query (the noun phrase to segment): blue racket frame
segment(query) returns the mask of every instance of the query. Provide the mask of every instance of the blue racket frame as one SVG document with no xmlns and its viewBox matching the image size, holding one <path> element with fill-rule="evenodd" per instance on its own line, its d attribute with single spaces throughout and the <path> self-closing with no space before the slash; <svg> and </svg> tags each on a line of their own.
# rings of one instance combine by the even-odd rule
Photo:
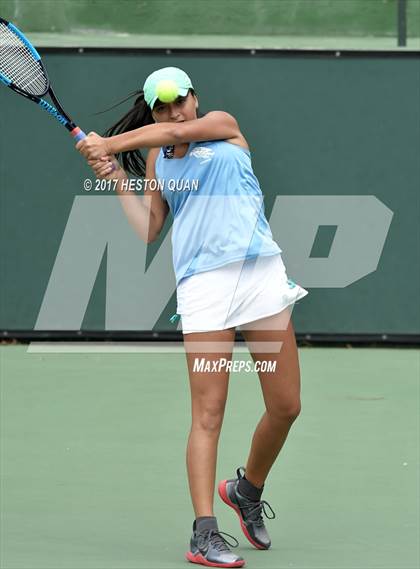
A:
<svg viewBox="0 0 420 569">
<path fill-rule="evenodd" d="M 64 110 L 57 98 L 50 84 L 49 78 L 40 56 L 36 49 L 20 30 L 12 23 L 0 17 L 0 22 L 7 26 L 11 32 L 15 34 L 25 45 L 29 49 L 35 60 L 39 64 L 46 79 L 47 87 L 42 96 L 37 96 L 29 93 L 20 88 L 16 85 L 7 77 L 0 72 L 0 81 L 17 93 L 31 100 L 36 103 L 58 121 L 63 126 L 67 129 L 76 141 L 84 139 L 86 135 L 71 119 Z M 52 105 L 41 97 L 47 94 L 49 95 L 56 106 Z"/>
</svg>

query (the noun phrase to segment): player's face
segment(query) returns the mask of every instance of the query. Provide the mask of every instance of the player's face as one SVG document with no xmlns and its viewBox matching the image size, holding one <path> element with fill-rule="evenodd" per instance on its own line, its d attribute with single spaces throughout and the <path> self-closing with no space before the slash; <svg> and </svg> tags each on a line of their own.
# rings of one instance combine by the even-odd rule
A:
<svg viewBox="0 0 420 569">
<path fill-rule="evenodd" d="M 197 119 L 197 98 L 190 92 L 184 97 L 179 96 L 173 103 L 163 103 L 158 100 L 155 105 L 152 113 L 153 117 L 156 122 L 180 122 Z"/>
</svg>

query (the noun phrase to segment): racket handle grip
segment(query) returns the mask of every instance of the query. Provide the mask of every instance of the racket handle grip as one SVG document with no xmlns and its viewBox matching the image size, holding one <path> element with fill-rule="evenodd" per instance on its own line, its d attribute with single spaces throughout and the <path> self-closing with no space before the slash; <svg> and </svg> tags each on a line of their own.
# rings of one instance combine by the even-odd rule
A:
<svg viewBox="0 0 420 569">
<path fill-rule="evenodd" d="M 86 134 L 78 127 L 75 127 L 74 129 L 70 131 L 70 133 L 73 137 L 76 142 L 77 140 L 77 142 L 86 138 Z"/>
</svg>

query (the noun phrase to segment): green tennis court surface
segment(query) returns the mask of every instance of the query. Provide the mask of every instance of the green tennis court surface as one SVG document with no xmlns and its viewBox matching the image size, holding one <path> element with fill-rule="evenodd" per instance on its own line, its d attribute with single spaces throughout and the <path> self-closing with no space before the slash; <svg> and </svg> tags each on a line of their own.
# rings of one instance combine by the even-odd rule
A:
<svg viewBox="0 0 420 569">
<path fill-rule="evenodd" d="M 185 355 L 181 352 L 119 353 L 27 353 L 27 346 L 1 346 L 1 569 L 135 569 L 163 569 L 189 567 L 183 557 L 187 547 L 193 517 L 186 478 L 185 451 L 190 409 Z M 303 390 L 303 410 L 268 480 L 264 497 L 276 511 L 277 519 L 268 523 L 274 547 L 268 551 L 254 551 L 242 535 L 235 515 L 216 498 L 216 508 L 220 529 L 237 537 L 248 568 L 413 569 L 419 567 L 419 486 L 418 482 L 420 350 L 304 348 L 300 350 Z M 231 375 L 229 399 L 219 448 L 218 477 L 234 476 L 235 468 L 245 462 L 251 435 L 264 408 L 256 375 L 244 373 Z M 250 358 L 242 352 L 236 358 Z"/>
</svg>

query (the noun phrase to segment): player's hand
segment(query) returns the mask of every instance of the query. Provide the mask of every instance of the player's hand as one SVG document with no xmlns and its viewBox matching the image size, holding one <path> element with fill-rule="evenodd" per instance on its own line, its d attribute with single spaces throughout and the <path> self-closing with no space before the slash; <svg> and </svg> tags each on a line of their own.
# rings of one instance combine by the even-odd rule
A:
<svg viewBox="0 0 420 569">
<path fill-rule="evenodd" d="M 87 137 L 80 141 L 76 145 L 76 149 L 88 160 L 98 160 L 102 157 L 110 154 L 110 151 L 108 147 L 107 139 L 100 136 L 94 132 L 90 132 Z"/>
<path fill-rule="evenodd" d="M 102 157 L 98 160 L 88 160 L 88 163 L 94 171 L 96 178 L 109 180 L 114 179 L 126 179 L 127 177 L 125 171 L 121 167 L 117 160 L 116 160 L 115 156 L 111 155 L 109 156 L 107 155 Z"/>
</svg>

